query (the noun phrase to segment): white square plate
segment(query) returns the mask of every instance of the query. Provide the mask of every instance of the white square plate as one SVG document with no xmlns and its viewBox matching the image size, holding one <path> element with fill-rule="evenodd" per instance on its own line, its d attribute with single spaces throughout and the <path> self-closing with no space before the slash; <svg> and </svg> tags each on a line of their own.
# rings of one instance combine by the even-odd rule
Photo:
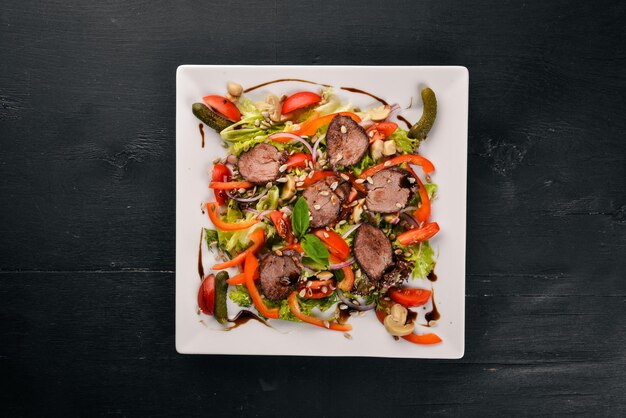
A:
<svg viewBox="0 0 626 418">
<path fill-rule="evenodd" d="M 185 65 L 177 69 L 176 150 L 176 348 L 179 353 L 194 354 L 305 355 L 326 356 L 365 356 L 419 358 L 462 358 L 464 350 L 466 199 L 468 95 L 468 70 L 464 67 L 371 67 L 349 66 L 223 66 Z M 352 318 L 352 339 L 345 338 L 343 334 L 300 323 L 272 321 L 276 329 L 268 328 L 256 322 L 251 322 L 230 332 L 220 332 L 218 324 L 210 321 L 201 321 L 197 314 L 196 297 L 199 285 L 197 262 L 201 227 L 212 227 L 208 217 L 200 212 L 200 203 L 212 200 L 212 194 L 207 186 L 210 180 L 208 172 L 213 160 L 225 152 L 218 134 L 205 126 L 206 146 L 202 148 L 198 126 L 199 122 L 191 112 L 191 105 L 207 94 L 224 94 L 227 81 L 235 81 L 247 87 L 282 78 L 304 79 L 335 86 L 335 91 L 342 99 L 365 108 L 377 104 L 371 97 L 340 90 L 341 85 L 365 90 L 392 103 L 399 103 L 404 109 L 401 114 L 415 123 L 421 115 L 422 105 L 419 87 L 428 86 L 435 91 L 438 101 L 437 120 L 427 139 L 418 151 L 436 165 L 436 171 L 432 178 L 439 188 L 433 204 L 432 219 L 439 223 L 442 231 L 430 241 L 438 255 L 436 270 L 438 279 L 433 285 L 441 318 L 435 327 L 418 329 L 418 333 L 435 332 L 444 340 L 441 344 L 429 346 L 415 345 L 403 340 L 395 341 L 378 322 L 373 312 Z M 296 82 L 284 82 L 266 86 L 250 93 L 251 98 L 260 100 L 270 91 L 278 95 L 317 87 Z M 203 257 L 206 272 L 215 261 L 212 254 L 205 250 Z M 228 305 L 232 317 L 235 305 Z"/>
</svg>

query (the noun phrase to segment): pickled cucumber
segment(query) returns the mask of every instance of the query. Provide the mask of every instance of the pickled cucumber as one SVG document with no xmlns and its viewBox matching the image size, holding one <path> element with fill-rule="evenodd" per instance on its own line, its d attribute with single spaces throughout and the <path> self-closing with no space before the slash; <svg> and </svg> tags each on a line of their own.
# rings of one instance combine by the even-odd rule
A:
<svg viewBox="0 0 626 418">
<path fill-rule="evenodd" d="M 434 91 L 429 88 L 424 88 L 421 92 L 423 103 L 423 113 L 419 121 L 413 125 L 409 131 L 408 137 L 422 141 L 426 138 L 433 125 L 434 124 L 437 112 L 437 100 Z"/>
<path fill-rule="evenodd" d="M 214 316 L 217 321 L 221 324 L 226 324 L 228 321 L 227 305 L 226 301 L 228 288 L 228 284 L 226 281 L 229 277 L 228 273 L 224 271 L 221 271 L 215 275 L 214 312 Z"/>
<path fill-rule="evenodd" d="M 208 107 L 204 104 L 199 102 L 192 105 L 192 111 L 195 116 L 201 121 L 210 127 L 218 132 L 220 132 L 224 129 L 234 123 L 224 118 Z"/>
</svg>

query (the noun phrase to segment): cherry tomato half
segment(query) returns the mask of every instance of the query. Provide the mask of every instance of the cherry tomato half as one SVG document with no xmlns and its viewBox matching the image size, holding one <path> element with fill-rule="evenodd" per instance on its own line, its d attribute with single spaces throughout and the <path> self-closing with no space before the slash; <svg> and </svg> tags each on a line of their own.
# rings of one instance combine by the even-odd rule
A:
<svg viewBox="0 0 626 418">
<path fill-rule="evenodd" d="M 216 95 L 209 95 L 202 98 L 205 104 L 218 113 L 222 116 L 234 122 L 238 122 L 241 118 L 241 114 L 237 107 L 228 99 L 222 96 Z"/>
<path fill-rule="evenodd" d="M 315 93 L 306 91 L 301 91 L 303 92 L 298 92 L 288 97 L 283 103 L 281 113 L 284 114 L 290 113 L 298 109 L 304 108 L 320 102 L 321 100 L 321 96 Z"/>
<path fill-rule="evenodd" d="M 414 307 L 424 305 L 428 301 L 431 296 L 432 292 L 429 290 L 422 289 L 404 288 L 399 288 L 391 287 L 388 293 L 392 300 L 406 307 Z"/>
</svg>

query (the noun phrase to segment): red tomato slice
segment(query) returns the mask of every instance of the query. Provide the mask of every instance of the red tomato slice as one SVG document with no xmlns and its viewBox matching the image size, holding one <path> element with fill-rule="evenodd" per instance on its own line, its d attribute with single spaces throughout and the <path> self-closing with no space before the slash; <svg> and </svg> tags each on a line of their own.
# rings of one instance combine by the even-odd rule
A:
<svg viewBox="0 0 626 418">
<path fill-rule="evenodd" d="M 320 102 L 321 100 L 321 96 L 315 93 L 306 91 L 301 91 L 303 92 L 298 92 L 288 97 L 283 103 L 281 113 L 284 114 L 290 113 L 298 109 L 304 108 Z"/>
<path fill-rule="evenodd" d="M 285 219 L 283 212 L 275 210 L 270 213 L 270 218 L 276 229 L 276 231 L 280 237 L 284 239 L 287 243 L 292 243 L 294 238 L 291 228 L 291 224 Z"/>
<path fill-rule="evenodd" d="M 428 240 L 439 232 L 440 228 L 436 221 L 431 223 L 428 223 L 421 227 L 415 228 L 405 232 L 399 235 L 396 239 L 403 245 L 409 245 Z"/>
<path fill-rule="evenodd" d="M 414 307 L 424 305 L 429 299 L 432 293 L 430 290 L 421 289 L 401 288 L 397 288 L 393 287 L 389 289 L 389 295 L 391 299 L 400 304 L 406 307 Z"/>
<path fill-rule="evenodd" d="M 295 153 L 288 158 L 285 164 L 288 168 L 295 168 L 299 167 L 301 168 L 306 167 L 308 161 L 312 161 L 311 155 L 304 153 Z"/>
<path fill-rule="evenodd" d="M 226 165 L 217 163 L 213 166 L 212 175 L 212 182 L 228 182 L 231 178 L 231 174 L 230 170 Z M 227 200 L 228 196 L 225 190 L 218 190 L 214 190 L 216 199 L 219 205 L 223 205 Z"/>
<path fill-rule="evenodd" d="M 215 291 L 215 278 L 212 273 L 204 278 L 200 286 L 198 293 L 198 305 L 200 309 L 204 314 L 209 315 L 213 315 L 214 311 Z"/>
<path fill-rule="evenodd" d="M 241 114 L 237 107 L 229 100 L 223 96 L 215 95 L 209 95 L 202 98 L 205 104 L 218 113 L 222 116 L 234 122 L 238 122 L 241 118 Z"/>
</svg>

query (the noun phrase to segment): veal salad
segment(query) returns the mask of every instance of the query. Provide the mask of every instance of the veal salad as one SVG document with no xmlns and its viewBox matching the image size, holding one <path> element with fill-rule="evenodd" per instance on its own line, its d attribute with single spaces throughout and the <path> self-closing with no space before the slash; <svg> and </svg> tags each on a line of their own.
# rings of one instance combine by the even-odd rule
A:
<svg viewBox="0 0 626 418">
<path fill-rule="evenodd" d="M 215 228 L 204 229 L 205 242 L 220 261 L 211 267 L 215 273 L 204 276 L 198 295 L 199 310 L 226 326 L 237 316 L 227 313 L 227 298 L 248 314 L 253 313 L 267 323 L 276 320 L 295 321 L 347 333 L 353 329 L 349 319 L 373 311 L 388 333 L 417 344 L 435 344 L 442 341 L 434 332 L 418 333 L 416 308 L 432 302 L 432 291 L 426 278 L 433 274 L 435 255 L 429 241 L 440 229 L 432 219 L 431 203 L 438 187 L 430 180 L 435 168 L 432 162 L 418 153 L 420 143 L 425 140 L 436 119 L 437 105 L 435 94 L 429 87 L 422 90 L 423 114 L 418 122 L 404 129 L 397 124 L 402 107 L 388 104 L 361 109 L 339 99 L 331 87 L 269 94 L 261 101 L 253 101 L 238 83 L 228 83 L 225 95 L 208 95 L 192 106 L 193 113 L 201 121 L 218 132 L 226 149 L 224 157 L 213 161 L 210 185 L 216 199 L 202 205 Z M 420 325 L 435 326 L 435 321 Z"/>
</svg>

